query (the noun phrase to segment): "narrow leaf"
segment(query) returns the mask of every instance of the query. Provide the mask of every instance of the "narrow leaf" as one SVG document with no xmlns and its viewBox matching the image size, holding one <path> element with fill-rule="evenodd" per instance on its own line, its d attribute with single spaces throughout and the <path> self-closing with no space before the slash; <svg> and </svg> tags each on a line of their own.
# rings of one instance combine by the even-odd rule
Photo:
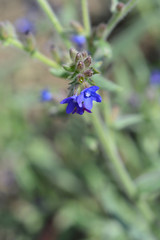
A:
<svg viewBox="0 0 160 240">
<path fill-rule="evenodd" d="M 107 79 L 100 75 L 94 75 L 92 78 L 92 79 L 96 85 L 105 90 L 114 92 L 121 91 L 122 89 L 120 86 Z"/>
</svg>

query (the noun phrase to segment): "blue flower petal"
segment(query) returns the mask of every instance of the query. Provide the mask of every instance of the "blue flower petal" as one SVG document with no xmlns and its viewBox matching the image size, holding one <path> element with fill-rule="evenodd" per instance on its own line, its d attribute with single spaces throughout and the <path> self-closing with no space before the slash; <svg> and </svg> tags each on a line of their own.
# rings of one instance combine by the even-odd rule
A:
<svg viewBox="0 0 160 240">
<path fill-rule="evenodd" d="M 93 94 L 92 95 L 92 99 L 97 102 L 101 102 L 102 100 L 102 98 L 99 94 L 95 93 Z"/>
<path fill-rule="evenodd" d="M 19 18 L 21 19 L 17 19 L 16 24 L 16 28 L 18 32 L 23 34 L 27 34 L 31 32 L 34 33 L 34 26 L 32 22 L 30 22 L 30 20 L 26 18 Z"/>
<path fill-rule="evenodd" d="M 43 91 L 42 89 L 41 96 L 41 101 L 51 101 L 53 99 L 53 95 L 52 94 L 49 90 L 45 89 Z"/>
<path fill-rule="evenodd" d="M 76 113 L 80 114 L 78 115 L 83 115 L 84 111 L 84 108 L 82 107 L 77 107 Z"/>
<path fill-rule="evenodd" d="M 81 47 L 86 43 L 86 39 L 85 36 L 81 35 L 74 35 L 71 37 L 71 41 Z"/>
<path fill-rule="evenodd" d="M 84 106 L 87 110 L 91 110 L 93 106 L 92 98 L 86 98 L 83 104 L 84 104 Z"/>
<path fill-rule="evenodd" d="M 150 80 L 150 84 L 153 85 L 160 85 L 160 70 L 155 70 L 151 73 Z"/>
<path fill-rule="evenodd" d="M 60 103 L 60 104 L 64 104 L 69 103 L 72 99 L 72 97 L 70 97 L 63 99 Z"/>
<path fill-rule="evenodd" d="M 88 91 L 95 92 L 100 89 L 99 88 L 98 86 L 91 86 L 93 87 L 89 87 L 88 90 Z"/>
<path fill-rule="evenodd" d="M 77 97 L 77 102 L 80 108 L 81 106 L 82 108 L 82 102 L 84 102 L 84 95 L 82 90 L 81 94 Z"/>
<path fill-rule="evenodd" d="M 67 108 L 66 109 L 66 113 L 68 114 L 72 113 L 77 105 L 77 103 L 72 101 L 71 100 L 68 104 Z"/>
</svg>

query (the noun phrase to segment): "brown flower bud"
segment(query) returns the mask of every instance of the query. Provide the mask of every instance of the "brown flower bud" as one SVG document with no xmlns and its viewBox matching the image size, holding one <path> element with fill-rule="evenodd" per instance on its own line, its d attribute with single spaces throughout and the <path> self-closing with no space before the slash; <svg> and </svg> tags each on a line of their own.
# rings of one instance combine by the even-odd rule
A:
<svg viewBox="0 0 160 240">
<path fill-rule="evenodd" d="M 122 11 L 125 5 L 124 3 L 120 2 L 119 2 L 116 7 L 117 11 Z"/>
<path fill-rule="evenodd" d="M 84 61 L 79 61 L 77 65 L 77 69 L 78 71 L 82 71 L 83 70 L 85 66 L 83 62 Z"/>
<path fill-rule="evenodd" d="M 81 53 L 78 52 L 76 55 L 75 60 L 75 62 L 79 62 L 77 61 L 82 60 L 82 56 Z"/>
<path fill-rule="evenodd" d="M 91 65 L 92 61 L 92 60 L 91 56 L 88 56 L 84 61 L 85 67 L 89 67 Z"/>
<path fill-rule="evenodd" d="M 87 51 L 84 51 L 81 53 L 83 58 L 86 58 L 88 55 Z"/>
<path fill-rule="evenodd" d="M 74 61 L 76 56 L 77 52 L 74 48 L 70 48 L 69 53 L 72 60 Z"/>
<path fill-rule="evenodd" d="M 84 75 L 87 77 L 91 77 L 93 75 L 93 71 L 90 69 L 88 69 L 84 71 Z"/>
</svg>

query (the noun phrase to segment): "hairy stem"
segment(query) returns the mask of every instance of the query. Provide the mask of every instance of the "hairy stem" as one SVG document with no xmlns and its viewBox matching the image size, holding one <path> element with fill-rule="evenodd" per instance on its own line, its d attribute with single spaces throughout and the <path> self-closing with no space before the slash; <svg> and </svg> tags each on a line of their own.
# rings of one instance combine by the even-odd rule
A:
<svg viewBox="0 0 160 240">
<path fill-rule="evenodd" d="M 82 8 L 83 22 L 85 30 L 85 33 L 87 37 L 90 35 L 91 31 L 90 16 L 89 16 L 88 1 L 86 0 L 81 0 L 82 2 Z"/>
<path fill-rule="evenodd" d="M 105 126 L 102 121 L 96 108 L 92 114 L 92 123 L 98 137 L 103 150 L 104 154 L 107 158 L 108 161 L 110 161 L 117 178 L 121 183 L 121 184 L 129 198 L 135 201 L 136 201 L 136 205 L 138 208 L 146 218 L 149 221 L 153 220 L 153 214 L 146 202 L 144 202 L 141 200 L 136 200 L 136 199 L 138 195 L 137 188 L 126 169 L 120 156 L 115 145 L 112 133 L 111 133 L 110 129 Z"/>
<path fill-rule="evenodd" d="M 51 67 L 56 68 L 56 69 L 60 67 L 56 62 L 50 59 L 41 53 L 37 50 L 36 50 L 31 54 L 33 58 L 37 59 L 47 65 Z M 8 38 L 5 43 L 8 45 L 10 45 L 14 46 L 19 49 L 26 51 L 25 47 L 21 42 L 16 39 L 10 38 Z"/>
<path fill-rule="evenodd" d="M 37 0 L 37 1 L 50 20 L 54 26 L 56 30 L 59 34 L 62 34 L 63 32 L 63 28 L 56 16 L 53 10 L 47 1 L 48 0 Z"/>
<path fill-rule="evenodd" d="M 121 11 L 117 11 L 115 12 L 107 25 L 105 32 L 104 30 L 103 39 L 109 38 L 108 37 L 111 33 L 113 30 L 122 19 L 130 12 L 137 2 L 139 0 L 130 0 L 124 7 Z"/>
</svg>

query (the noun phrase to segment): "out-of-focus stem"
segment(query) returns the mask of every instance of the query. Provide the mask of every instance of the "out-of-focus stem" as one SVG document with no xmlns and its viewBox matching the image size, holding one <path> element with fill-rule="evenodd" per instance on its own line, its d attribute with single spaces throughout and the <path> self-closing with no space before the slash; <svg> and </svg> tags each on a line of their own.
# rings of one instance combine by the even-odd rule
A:
<svg viewBox="0 0 160 240">
<path fill-rule="evenodd" d="M 112 31 L 123 18 L 130 12 L 137 2 L 139 0 L 131 0 L 124 6 L 124 8 L 120 10 L 122 11 L 116 11 L 113 15 L 106 27 L 106 29 L 103 34 L 103 39 L 109 38 L 108 37 L 111 33 Z"/>
<path fill-rule="evenodd" d="M 67 48 L 70 48 L 71 47 L 71 43 L 70 42 L 67 38 L 64 33 L 64 29 L 62 25 L 60 23 L 58 19 L 53 10 L 49 4 L 47 0 L 37 0 L 37 1 L 41 7 L 48 17 L 50 21 L 51 21 L 54 26 L 56 30 L 63 39 L 64 42 Z"/>
<path fill-rule="evenodd" d="M 63 32 L 63 28 L 55 14 L 53 10 L 49 4 L 46 0 L 37 0 L 37 1 L 50 20 L 59 34 L 62 34 Z"/>
<path fill-rule="evenodd" d="M 125 191 L 130 198 L 134 198 L 136 195 L 136 187 L 132 181 L 126 170 L 120 157 L 118 153 L 115 145 L 113 139 L 112 135 L 109 129 L 104 125 L 99 116 L 98 112 L 94 111 L 96 110 L 95 108 L 92 114 L 92 121 L 96 132 L 99 139 L 104 152 L 104 153 L 112 163 L 112 164 L 117 175 L 117 176 L 121 182 L 123 187 L 124 187 Z"/>
<path fill-rule="evenodd" d="M 113 136 L 110 130 L 107 126 L 105 126 L 100 117 L 98 112 L 95 107 L 93 114 L 92 112 L 92 123 L 94 127 L 96 133 L 98 137 L 104 153 L 105 155 L 111 163 L 113 167 L 114 171 L 117 176 L 117 177 L 121 183 L 124 190 L 130 199 L 136 201 L 136 205 L 138 208 L 149 222 L 153 220 L 153 214 L 146 202 L 137 199 L 138 195 L 137 188 L 126 169 L 120 156 L 117 150 L 116 146 L 114 142 Z"/>
<path fill-rule="evenodd" d="M 56 68 L 60 68 L 60 66 L 54 61 L 50 59 L 41 53 L 37 50 L 36 50 L 32 53 L 32 57 L 39 60 L 40 61 L 49 66 L 58 69 Z M 11 38 L 8 38 L 5 43 L 8 45 L 10 45 L 14 46 L 19 49 L 26 51 L 25 47 L 19 40 Z"/>
<path fill-rule="evenodd" d="M 86 0 L 81 0 L 82 2 L 82 7 L 83 21 L 84 26 L 85 30 L 85 33 L 87 37 L 90 35 L 91 31 L 90 16 L 89 16 L 88 1 Z"/>
</svg>

